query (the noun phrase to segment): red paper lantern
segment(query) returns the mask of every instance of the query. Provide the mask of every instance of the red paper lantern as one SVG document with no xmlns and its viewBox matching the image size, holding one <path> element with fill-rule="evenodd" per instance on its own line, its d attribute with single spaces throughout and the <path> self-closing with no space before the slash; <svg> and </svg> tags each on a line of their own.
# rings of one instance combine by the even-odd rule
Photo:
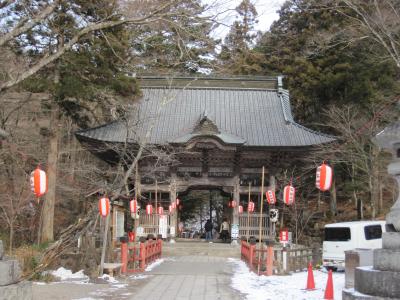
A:
<svg viewBox="0 0 400 300">
<path fill-rule="evenodd" d="M 250 201 L 248 204 L 248 212 L 254 212 L 255 206 L 254 202 Z"/>
<path fill-rule="evenodd" d="M 173 211 L 175 208 L 176 210 L 177 204 L 176 206 L 176 202 L 174 202 L 171 204 L 172 206 Z"/>
<path fill-rule="evenodd" d="M 241 214 L 243 213 L 243 207 L 244 206 L 240 205 L 238 207 L 238 213 Z"/>
<path fill-rule="evenodd" d="M 316 186 L 319 190 L 323 191 L 328 191 L 331 187 L 333 174 L 332 169 L 330 166 L 323 163 L 322 165 L 317 168 L 316 177 Z"/>
<path fill-rule="evenodd" d="M 137 201 L 138 200 L 135 199 L 131 200 L 129 204 L 130 208 L 130 212 L 132 213 L 136 213 L 137 211 Z"/>
<path fill-rule="evenodd" d="M 169 213 L 172 213 L 173 211 L 174 210 L 172 205 L 169 205 Z"/>
<path fill-rule="evenodd" d="M 158 213 L 159 215 L 163 215 L 164 212 L 163 207 L 159 206 L 161 207 L 158 207 Z"/>
<path fill-rule="evenodd" d="M 228 202 L 228 207 L 233 208 L 235 208 L 237 204 L 236 201 L 232 200 Z"/>
<path fill-rule="evenodd" d="M 110 211 L 110 203 L 108 198 L 104 197 L 99 200 L 99 212 L 102 217 L 107 217 L 109 215 Z"/>
<path fill-rule="evenodd" d="M 35 195 L 38 198 L 45 194 L 48 190 L 48 182 L 46 172 L 37 167 L 31 174 L 30 180 L 31 188 L 32 191 Z"/>
<path fill-rule="evenodd" d="M 151 215 L 153 212 L 153 206 L 151 204 L 147 204 L 149 205 L 146 205 L 146 213 L 147 215 Z"/>
<path fill-rule="evenodd" d="M 180 199 L 178 198 L 176 198 L 176 204 L 178 207 L 180 203 Z"/>
<path fill-rule="evenodd" d="M 276 199 L 275 192 L 272 190 L 267 190 L 266 195 L 266 196 L 268 203 L 272 205 L 276 203 Z"/>
<path fill-rule="evenodd" d="M 294 203 L 295 199 L 295 188 L 290 184 L 286 186 L 285 185 L 284 192 L 284 202 L 286 205 L 290 205 Z"/>
</svg>

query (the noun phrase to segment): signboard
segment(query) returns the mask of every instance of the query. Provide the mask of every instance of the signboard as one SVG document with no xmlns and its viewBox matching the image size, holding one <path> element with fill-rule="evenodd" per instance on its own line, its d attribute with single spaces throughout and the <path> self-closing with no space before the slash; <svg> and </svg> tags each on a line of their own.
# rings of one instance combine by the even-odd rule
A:
<svg viewBox="0 0 400 300">
<path fill-rule="evenodd" d="M 144 228 L 139 226 L 138 228 L 137 226 L 136 232 L 137 236 L 143 236 L 144 234 Z"/>
<path fill-rule="evenodd" d="M 284 229 L 280 231 L 279 237 L 280 243 L 287 244 L 289 240 L 289 238 L 288 229 Z"/>
<path fill-rule="evenodd" d="M 232 224 L 231 229 L 231 239 L 238 239 L 239 237 L 239 224 Z"/>
<path fill-rule="evenodd" d="M 161 234 L 162 238 L 167 238 L 168 224 L 168 220 L 167 215 L 160 215 L 159 222 L 159 234 Z"/>
</svg>

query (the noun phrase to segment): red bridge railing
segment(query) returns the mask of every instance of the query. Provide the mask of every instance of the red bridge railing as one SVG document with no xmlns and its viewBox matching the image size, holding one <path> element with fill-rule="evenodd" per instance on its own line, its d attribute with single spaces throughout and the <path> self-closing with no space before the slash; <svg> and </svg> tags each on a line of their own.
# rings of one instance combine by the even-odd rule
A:
<svg viewBox="0 0 400 300">
<path fill-rule="evenodd" d="M 148 264 L 161 257 L 162 253 L 162 239 L 156 240 L 150 240 L 142 243 L 130 245 L 126 242 L 121 242 L 121 263 L 122 261 L 121 273 L 127 273 L 140 272 L 144 271 Z"/>
<path fill-rule="evenodd" d="M 262 246 L 262 250 L 258 249 L 256 245 L 250 244 L 245 241 L 241 241 L 241 256 L 242 260 L 246 262 L 250 269 L 259 275 L 264 275 L 271 276 L 273 273 L 274 251 L 273 246 L 268 246 L 266 247 Z"/>
</svg>

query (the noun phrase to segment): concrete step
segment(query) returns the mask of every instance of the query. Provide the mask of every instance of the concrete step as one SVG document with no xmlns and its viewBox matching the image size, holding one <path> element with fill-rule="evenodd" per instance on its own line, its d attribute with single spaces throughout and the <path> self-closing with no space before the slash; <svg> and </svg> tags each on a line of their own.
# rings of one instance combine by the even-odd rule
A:
<svg viewBox="0 0 400 300">
<path fill-rule="evenodd" d="M 177 242 L 173 243 L 167 242 L 163 243 L 163 256 L 182 256 L 195 255 L 202 256 L 225 257 L 233 257 L 237 258 L 240 257 L 240 245 L 233 245 L 226 243 L 216 243 L 200 242 Z"/>
<path fill-rule="evenodd" d="M 375 270 L 370 267 L 360 267 L 355 269 L 355 290 L 363 294 L 370 295 L 375 297 L 390 298 L 398 298 L 400 294 L 400 272 L 382 271 Z"/>
<path fill-rule="evenodd" d="M 373 261 L 374 267 L 374 269 L 378 270 L 387 271 L 400 272 L 400 250 L 382 249 L 375 249 L 373 253 L 374 257 Z"/>
</svg>

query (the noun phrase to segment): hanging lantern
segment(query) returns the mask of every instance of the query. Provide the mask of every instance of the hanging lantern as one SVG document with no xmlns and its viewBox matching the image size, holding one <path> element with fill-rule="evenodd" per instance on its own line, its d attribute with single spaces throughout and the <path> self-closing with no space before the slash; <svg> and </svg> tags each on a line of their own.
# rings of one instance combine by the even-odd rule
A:
<svg viewBox="0 0 400 300">
<path fill-rule="evenodd" d="M 159 206 L 161 207 L 158 207 L 158 213 L 159 215 L 163 215 L 164 212 L 163 207 Z"/>
<path fill-rule="evenodd" d="M 240 205 L 238 207 L 238 213 L 241 214 L 243 213 L 243 207 L 244 206 Z"/>
<path fill-rule="evenodd" d="M 286 186 L 285 185 L 284 192 L 284 202 L 286 205 L 290 205 L 294 203 L 295 199 L 295 188 L 290 184 Z"/>
<path fill-rule="evenodd" d="M 151 204 L 147 204 L 149 205 L 146 205 L 146 213 L 147 215 L 151 215 L 153 212 L 153 206 Z"/>
<path fill-rule="evenodd" d="M 177 207 L 176 202 L 173 202 L 171 205 L 173 210 L 177 208 L 175 207 Z"/>
<path fill-rule="evenodd" d="M 231 207 L 234 208 L 238 205 L 237 204 L 235 200 L 232 200 L 231 203 Z"/>
<path fill-rule="evenodd" d="M 173 211 L 173 206 L 171 205 L 169 205 L 169 213 L 172 213 Z"/>
<path fill-rule="evenodd" d="M 134 214 L 137 212 L 137 201 L 138 200 L 134 199 L 129 202 L 130 212 Z"/>
<path fill-rule="evenodd" d="M 268 203 L 272 205 L 276 203 L 276 200 L 275 191 L 271 190 L 267 190 L 266 195 L 266 196 Z"/>
<path fill-rule="evenodd" d="M 180 212 L 183 208 L 183 205 L 182 204 L 178 206 Z"/>
<path fill-rule="evenodd" d="M 330 166 L 323 163 L 322 165 L 317 168 L 316 177 L 316 186 L 319 190 L 323 191 L 328 191 L 331 187 L 333 174 L 332 169 Z"/>
<path fill-rule="evenodd" d="M 178 198 L 176 198 L 176 204 L 178 207 L 180 203 L 180 199 Z"/>
<path fill-rule="evenodd" d="M 37 167 L 31 174 L 30 180 L 31 188 L 32 191 L 35 195 L 38 198 L 45 194 L 48 190 L 48 182 L 46 172 Z"/>
<path fill-rule="evenodd" d="M 99 212 L 102 217 L 107 217 L 109 215 L 110 211 L 110 203 L 108 198 L 106 197 L 104 197 L 99 200 Z"/>
<path fill-rule="evenodd" d="M 254 202 L 250 201 L 248 204 L 248 212 L 254 212 L 255 206 Z"/>
</svg>

